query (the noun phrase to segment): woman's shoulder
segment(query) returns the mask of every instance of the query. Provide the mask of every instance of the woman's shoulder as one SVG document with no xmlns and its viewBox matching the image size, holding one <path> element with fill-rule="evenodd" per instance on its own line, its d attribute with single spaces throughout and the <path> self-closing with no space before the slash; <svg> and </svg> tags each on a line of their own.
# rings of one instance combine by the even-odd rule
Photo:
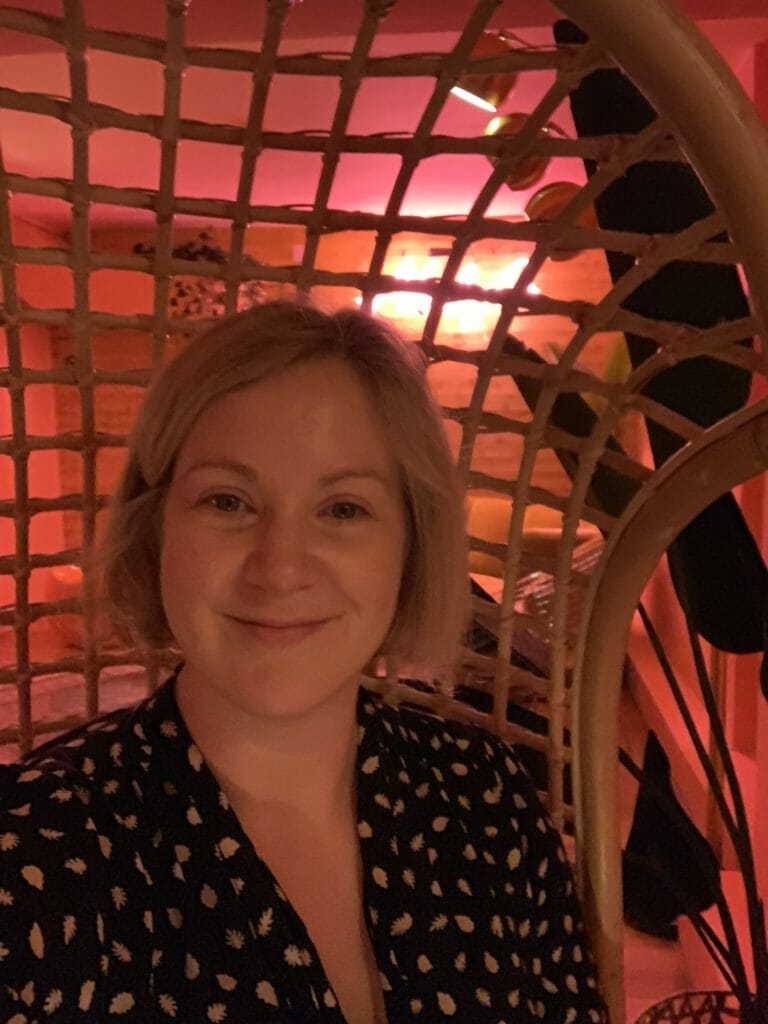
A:
<svg viewBox="0 0 768 1024">
<path fill-rule="evenodd" d="M 377 694 L 366 692 L 362 707 L 363 714 L 376 720 L 385 733 L 393 739 L 402 754 L 428 759 L 429 764 L 458 777 L 471 775 L 476 781 L 487 778 L 497 784 L 503 779 L 512 780 L 523 789 L 532 790 L 532 784 L 519 759 L 514 747 L 480 724 L 461 718 L 461 708 L 457 702 L 445 700 L 444 714 L 422 705 L 402 701 L 396 704 L 389 703 Z"/>
<path fill-rule="evenodd" d="M 132 843 L 123 840 L 129 820 L 119 813 L 129 804 L 112 799 L 109 792 L 119 783 L 127 794 L 131 788 L 118 769 L 130 746 L 132 710 L 109 714 L 79 729 L 48 742 L 19 763 L 0 766 L 0 960 L 3 972 L 0 987 L 0 1019 L 15 1019 L 20 1008 L 37 1019 L 63 1005 L 84 1009 L 91 1005 L 99 976 L 104 934 L 111 934 L 106 919 L 123 905 L 134 853 Z M 130 753 L 124 765 L 130 770 Z"/>
<path fill-rule="evenodd" d="M 436 813 L 439 821 L 450 819 L 458 824 L 459 832 L 490 853 L 493 863 L 522 863 L 530 856 L 540 861 L 554 857 L 561 863 L 565 859 L 560 837 L 550 820 L 540 795 L 511 745 L 478 724 L 416 706 L 400 704 L 396 706 L 372 697 L 367 713 L 376 724 L 373 730 L 379 744 L 365 742 L 362 772 L 382 761 L 389 766 L 388 782 L 394 794 L 387 794 L 391 803 L 399 802 L 421 821 Z"/>
<path fill-rule="evenodd" d="M 79 786 L 90 789 L 104 771 L 121 766 L 126 742 L 132 746 L 135 742 L 131 727 L 138 709 L 134 706 L 110 712 L 66 733 L 57 736 L 39 746 L 15 763 L 0 765 L 0 808 L 4 807 L 16 787 L 29 794 L 60 791 L 58 798 L 61 802 L 68 802 L 67 787 Z"/>
<path fill-rule="evenodd" d="M 0 766 L 0 904 L 18 906 L 37 893 L 52 897 L 54 876 L 63 875 L 70 893 L 77 889 L 80 878 L 87 873 L 92 885 L 99 863 L 111 857 L 113 843 L 104 833 L 104 816 L 100 814 L 94 788 L 82 772 L 63 762 L 53 761 L 39 767 L 25 763 Z"/>
<path fill-rule="evenodd" d="M 23 844 L 27 847 L 26 855 L 41 859 L 60 858 L 60 845 L 68 836 L 82 848 L 101 845 L 105 849 L 112 844 L 106 836 L 115 829 L 116 815 L 129 812 L 133 797 L 134 766 L 141 756 L 141 737 L 135 734 L 135 724 L 141 720 L 138 706 L 109 713 L 41 745 L 19 762 L 0 765 L 0 853 L 7 853 Z"/>
</svg>

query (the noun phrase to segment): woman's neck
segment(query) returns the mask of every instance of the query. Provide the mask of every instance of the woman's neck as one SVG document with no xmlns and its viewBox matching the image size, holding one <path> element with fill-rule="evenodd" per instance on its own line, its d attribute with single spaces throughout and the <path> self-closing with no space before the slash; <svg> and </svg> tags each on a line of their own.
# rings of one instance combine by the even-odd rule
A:
<svg viewBox="0 0 768 1024">
<path fill-rule="evenodd" d="M 355 815 L 355 772 L 357 748 L 356 686 L 341 687 L 330 699 L 298 715 L 275 717 L 256 717 L 222 697 L 220 691 L 197 685 L 181 669 L 176 686 L 177 702 L 188 729 L 219 784 L 239 817 L 248 819 L 261 810 L 277 817 L 300 818 L 317 823 L 348 820 Z"/>
</svg>

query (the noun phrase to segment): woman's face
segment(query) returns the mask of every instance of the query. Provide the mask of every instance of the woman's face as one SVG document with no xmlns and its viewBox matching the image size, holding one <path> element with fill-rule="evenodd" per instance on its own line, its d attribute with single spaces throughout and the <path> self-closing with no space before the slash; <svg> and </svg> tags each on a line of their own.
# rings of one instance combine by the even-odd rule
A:
<svg viewBox="0 0 768 1024">
<path fill-rule="evenodd" d="M 259 715 L 289 715 L 308 710 L 353 684 L 386 635 L 396 609 L 406 545 L 405 513 L 398 471 L 373 404 L 354 371 L 338 359 L 305 363 L 216 400 L 199 419 L 182 446 L 164 507 L 161 558 L 161 591 L 168 622 L 184 656 L 183 685 L 229 700 L 239 711 Z"/>
</svg>

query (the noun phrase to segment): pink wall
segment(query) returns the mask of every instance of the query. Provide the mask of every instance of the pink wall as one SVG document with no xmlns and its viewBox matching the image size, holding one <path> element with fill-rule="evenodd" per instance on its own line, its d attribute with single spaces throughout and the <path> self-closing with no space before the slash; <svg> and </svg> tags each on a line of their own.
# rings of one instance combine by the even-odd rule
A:
<svg viewBox="0 0 768 1024">
<path fill-rule="evenodd" d="M 764 121 L 768 124 L 768 39 L 756 43 L 754 49 L 753 72 L 753 86 L 752 97 L 756 107 Z"/>
</svg>

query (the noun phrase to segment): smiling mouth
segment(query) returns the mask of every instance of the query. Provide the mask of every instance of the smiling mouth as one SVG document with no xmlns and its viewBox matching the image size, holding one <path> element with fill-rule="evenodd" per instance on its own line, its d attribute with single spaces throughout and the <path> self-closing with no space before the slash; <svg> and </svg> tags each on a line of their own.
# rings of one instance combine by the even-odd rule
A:
<svg viewBox="0 0 768 1024">
<path fill-rule="evenodd" d="M 331 620 L 327 619 L 306 621 L 280 622 L 265 620 L 247 620 L 231 615 L 230 620 L 242 627 L 245 632 L 261 645 L 273 647 L 291 646 L 299 643 L 313 635 Z"/>
</svg>

